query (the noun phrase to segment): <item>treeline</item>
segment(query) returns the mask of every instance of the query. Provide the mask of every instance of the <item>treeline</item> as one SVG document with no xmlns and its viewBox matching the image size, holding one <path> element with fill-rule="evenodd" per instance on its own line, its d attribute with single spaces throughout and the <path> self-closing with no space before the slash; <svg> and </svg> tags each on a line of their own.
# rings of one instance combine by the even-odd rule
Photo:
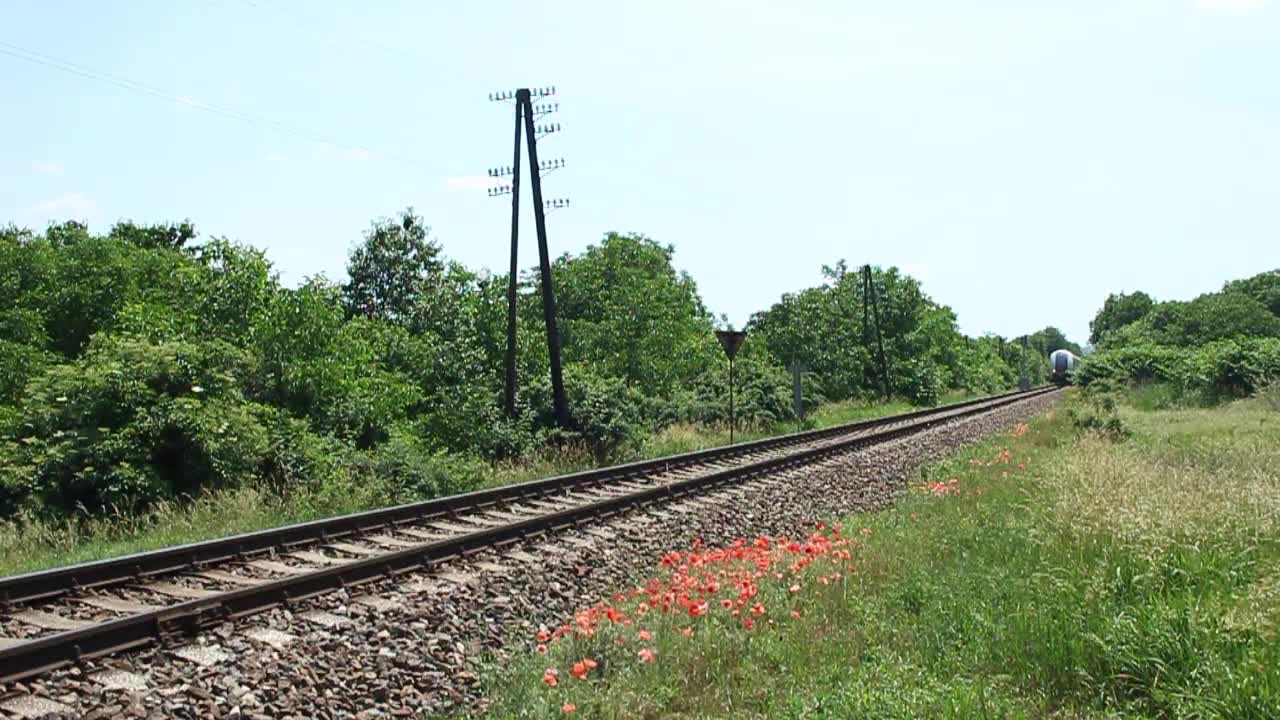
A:
<svg viewBox="0 0 1280 720">
<path fill-rule="evenodd" d="M 673 250 L 641 236 L 610 234 L 580 255 L 559 257 L 553 264 L 572 428 L 556 428 L 551 408 L 544 324 L 535 273 L 521 275 L 519 299 L 519 404 L 514 418 L 501 413 L 507 277 L 475 272 L 447 259 L 421 218 L 408 211 L 374 223 L 350 254 L 345 284 L 314 276 L 295 288 L 282 287 L 263 251 L 220 238 L 198 243 L 191 223 L 150 226 L 121 223 L 102 236 L 75 222 L 50 226 L 42 235 L 12 227 L 0 231 L 0 514 L 47 516 L 139 511 L 159 499 L 190 497 L 205 490 L 253 484 L 285 494 L 300 488 L 338 493 L 373 488 L 388 502 L 468 489 L 482 478 L 488 461 L 521 456 L 551 444 L 581 449 L 603 459 L 625 452 L 652 432 L 674 423 L 722 424 L 728 415 L 725 361 L 713 333 L 715 322 L 689 276 L 674 269 Z M 871 399 L 880 393 L 881 366 L 867 341 L 860 277 L 842 264 L 827 269 L 824 284 L 789 295 L 753 318 L 738 363 L 739 422 L 761 428 L 792 418 L 789 362 L 801 362 L 807 402 Z M 875 269 L 891 394 L 928 404 L 950 389 L 984 392 L 1010 388 L 1024 370 L 1040 379 L 1048 346 L 1067 341 L 1050 328 L 1025 343 L 996 337 L 968 338 L 959 333 L 953 311 L 926 296 L 916 281 L 892 269 Z"/>
<path fill-rule="evenodd" d="M 1280 378 L 1280 270 L 1273 270 L 1245 279 L 1227 282 L 1220 292 L 1207 293 L 1189 301 L 1157 301 L 1143 291 L 1110 295 L 1091 323 L 1090 341 L 1098 350 L 1088 356 L 1077 376 L 1078 384 L 1156 384 L 1164 389 L 1162 402 L 1211 404 L 1252 394 Z"/>
</svg>

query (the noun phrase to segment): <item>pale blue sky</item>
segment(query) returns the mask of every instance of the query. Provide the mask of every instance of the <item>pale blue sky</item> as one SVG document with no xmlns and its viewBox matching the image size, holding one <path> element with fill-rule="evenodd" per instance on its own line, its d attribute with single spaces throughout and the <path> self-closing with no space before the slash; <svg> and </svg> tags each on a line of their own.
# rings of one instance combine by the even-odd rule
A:
<svg viewBox="0 0 1280 720">
<path fill-rule="evenodd" d="M 204 235 L 225 235 L 266 248 L 287 283 L 318 272 L 341 278 L 347 251 L 372 219 L 411 204 L 426 217 L 449 255 L 473 267 L 505 268 L 510 205 L 483 192 L 485 168 L 510 162 L 511 111 L 486 100 L 489 91 L 555 84 L 564 132 L 539 143 L 542 158 L 564 157 L 568 167 L 546 178 L 547 196 L 572 198 L 572 208 L 549 216 L 552 252 L 579 251 L 609 230 L 638 231 L 676 247 L 677 264 L 694 275 L 710 308 L 739 324 L 782 294 L 820 281 L 820 265 L 838 260 L 898 265 L 922 279 L 929 294 L 955 309 L 965 332 L 1011 335 L 1053 323 L 1083 342 L 1090 317 L 1110 291 L 1144 289 L 1161 298 L 1186 298 L 1280 264 L 1280 6 L 1267 0 L 1169 0 L 782 2 L 307 2 L 300 0 L 82 2 L 5 0 L 1 12 L 0 65 L 5 107 L 0 125 L 0 221 L 40 228 L 50 219 L 84 219 L 103 232 L 112 222 L 192 219 Z M 25 49 L 157 91 L 130 89 L 13 57 Z M 537 262 L 531 219 L 525 220 L 523 263 Z"/>
</svg>

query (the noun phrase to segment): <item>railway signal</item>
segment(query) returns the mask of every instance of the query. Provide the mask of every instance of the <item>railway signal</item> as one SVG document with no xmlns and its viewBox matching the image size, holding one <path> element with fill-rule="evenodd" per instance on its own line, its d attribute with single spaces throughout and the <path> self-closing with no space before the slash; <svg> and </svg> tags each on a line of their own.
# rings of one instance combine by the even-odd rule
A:
<svg viewBox="0 0 1280 720">
<path fill-rule="evenodd" d="M 729 385 L 730 435 L 729 444 L 734 444 L 734 432 L 736 425 L 736 419 L 734 389 L 735 382 L 734 365 L 734 359 L 746 335 L 746 331 L 737 331 L 730 330 L 717 330 L 716 335 L 729 361 L 730 374 Z"/>
<path fill-rule="evenodd" d="M 538 242 L 540 278 L 549 355 L 554 407 L 557 425 L 563 429 L 569 426 L 568 406 L 563 381 L 560 338 L 556 321 L 556 309 L 545 223 L 547 212 L 569 207 L 569 200 L 565 198 L 543 200 L 540 176 L 564 167 L 564 160 L 560 158 L 539 162 L 537 154 L 537 139 L 561 131 L 560 123 L 545 123 L 535 126 L 535 121 L 559 110 L 558 103 L 542 103 L 535 107 L 531 101 L 556 95 L 553 87 L 527 88 L 490 94 L 490 100 L 497 102 L 515 101 L 515 124 L 513 165 L 490 169 L 489 176 L 493 178 L 510 178 L 510 183 L 496 186 L 489 190 L 490 198 L 510 195 L 512 199 L 511 244 L 508 290 L 507 347 L 505 361 L 504 405 L 507 416 L 514 416 L 516 395 L 516 356 L 519 198 L 522 130 L 528 149 L 529 174 L 531 178 L 535 224 Z"/>
</svg>

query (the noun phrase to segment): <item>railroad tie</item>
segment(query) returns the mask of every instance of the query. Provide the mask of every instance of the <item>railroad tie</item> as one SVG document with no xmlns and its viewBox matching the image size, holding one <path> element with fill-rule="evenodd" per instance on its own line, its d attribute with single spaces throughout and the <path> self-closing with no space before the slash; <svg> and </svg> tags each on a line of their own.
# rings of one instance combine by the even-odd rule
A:
<svg viewBox="0 0 1280 720">
<path fill-rule="evenodd" d="M 9 616 L 33 627 L 48 630 L 55 630 L 59 631 L 76 629 L 89 624 L 88 622 L 64 617 L 55 614 L 37 610 L 26 610 Z"/>
</svg>

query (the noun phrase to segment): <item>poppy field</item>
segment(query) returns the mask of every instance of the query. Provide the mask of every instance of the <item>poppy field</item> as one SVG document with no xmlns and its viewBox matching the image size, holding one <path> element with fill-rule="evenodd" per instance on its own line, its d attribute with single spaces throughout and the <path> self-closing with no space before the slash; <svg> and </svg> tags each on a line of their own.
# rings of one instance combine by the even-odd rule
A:
<svg viewBox="0 0 1280 720">
<path fill-rule="evenodd" d="M 822 522 L 795 537 L 744 537 L 721 548 L 692 544 L 656 556 L 649 577 L 516 641 L 515 658 L 484 673 L 491 702 L 484 717 L 700 718 L 707 717 L 1187 717 L 1274 718 L 1280 707 L 1280 584 L 1280 499 L 1280 414 L 1253 400 L 1223 409 L 1157 413 L 1121 410 L 1134 435 L 1124 443 L 1092 435 L 1073 426 L 1069 410 L 1060 409 L 921 470 L 898 505 L 889 511 Z M 1176 480 L 1182 489 L 1160 488 L 1161 480 Z M 1214 481 L 1228 471 L 1235 480 Z"/>
</svg>

